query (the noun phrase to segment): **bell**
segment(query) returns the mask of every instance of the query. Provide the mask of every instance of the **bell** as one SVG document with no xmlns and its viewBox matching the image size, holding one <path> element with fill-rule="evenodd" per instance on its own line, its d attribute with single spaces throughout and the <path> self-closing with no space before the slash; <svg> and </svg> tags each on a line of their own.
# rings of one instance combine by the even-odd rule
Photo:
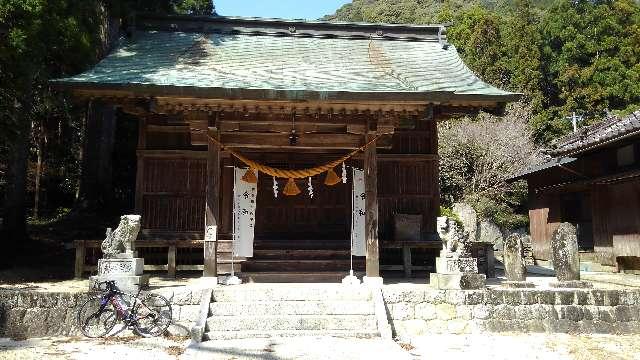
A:
<svg viewBox="0 0 640 360">
<path fill-rule="evenodd" d="M 294 180 L 295 179 L 289 178 L 287 183 L 282 193 L 288 196 L 295 196 L 301 193 L 301 191 L 298 187 Z"/>
<path fill-rule="evenodd" d="M 338 184 L 341 180 L 333 169 L 331 169 L 327 171 L 327 175 L 324 183 L 326 184 L 324 185 L 332 186 Z"/>
<path fill-rule="evenodd" d="M 258 182 L 258 178 L 257 178 L 255 173 L 253 169 L 249 168 L 247 171 L 241 179 L 246 182 L 248 183 L 255 184 Z"/>
</svg>

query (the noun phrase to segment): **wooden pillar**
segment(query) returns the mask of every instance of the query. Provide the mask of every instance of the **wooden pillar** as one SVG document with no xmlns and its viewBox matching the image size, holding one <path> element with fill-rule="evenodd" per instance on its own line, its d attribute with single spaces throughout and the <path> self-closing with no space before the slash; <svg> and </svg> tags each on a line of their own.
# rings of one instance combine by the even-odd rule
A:
<svg viewBox="0 0 640 360">
<path fill-rule="evenodd" d="M 135 190 L 135 208 L 136 214 L 142 215 L 143 209 L 144 178 L 144 165 L 145 159 L 143 154 L 139 152 L 137 155 L 136 187 Z M 146 119 L 140 117 L 139 121 L 138 140 L 138 144 L 137 149 L 142 151 L 146 149 Z"/>
<path fill-rule="evenodd" d="M 207 163 L 207 169 L 205 209 L 205 229 L 204 252 L 204 268 L 203 277 L 217 277 L 217 237 L 220 214 L 220 149 L 218 145 L 212 141 L 210 137 L 218 139 L 218 132 L 217 128 L 209 128 Z"/>
<path fill-rule="evenodd" d="M 403 254 L 403 267 L 406 279 L 407 278 L 411 278 L 412 276 L 412 260 L 411 247 L 407 246 L 403 246 L 402 250 Z"/>
<path fill-rule="evenodd" d="M 75 271 L 74 271 L 76 279 L 81 279 L 83 276 L 85 264 L 85 245 L 83 240 L 76 240 L 74 243 L 76 248 L 75 265 Z"/>
<path fill-rule="evenodd" d="M 375 143 L 367 147 L 364 153 L 365 187 L 365 194 L 366 198 L 365 203 L 366 208 L 365 217 L 365 228 L 367 248 L 366 259 L 366 276 L 370 278 L 380 277 L 379 266 L 379 252 L 378 229 L 378 205 L 377 182 L 377 151 Z M 367 135 L 367 142 L 371 140 L 375 135 Z"/>
<path fill-rule="evenodd" d="M 171 279 L 176 277 L 176 258 L 177 248 L 175 244 L 171 244 L 168 249 L 167 267 L 168 271 L 168 275 Z"/>
</svg>

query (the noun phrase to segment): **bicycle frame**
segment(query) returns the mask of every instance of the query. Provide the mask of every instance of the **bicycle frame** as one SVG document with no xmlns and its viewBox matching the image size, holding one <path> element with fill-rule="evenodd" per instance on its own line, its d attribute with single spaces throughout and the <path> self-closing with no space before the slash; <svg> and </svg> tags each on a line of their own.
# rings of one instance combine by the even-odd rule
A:
<svg viewBox="0 0 640 360">
<path fill-rule="evenodd" d="M 128 327 L 134 324 L 138 321 L 147 317 L 148 316 L 141 317 L 137 317 L 137 312 L 136 305 L 139 303 L 146 307 L 143 302 L 139 301 L 140 289 L 136 295 L 123 292 L 118 289 L 113 282 L 105 282 L 107 292 L 101 296 L 100 304 L 100 308 L 96 314 L 102 314 L 104 311 L 108 303 L 112 304 L 116 310 L 118 318 L 117 319 L 124 322 Z M 123 299 L 124 295 L 134 300 L 132 303 L 126 307 Z"/>
</svg>

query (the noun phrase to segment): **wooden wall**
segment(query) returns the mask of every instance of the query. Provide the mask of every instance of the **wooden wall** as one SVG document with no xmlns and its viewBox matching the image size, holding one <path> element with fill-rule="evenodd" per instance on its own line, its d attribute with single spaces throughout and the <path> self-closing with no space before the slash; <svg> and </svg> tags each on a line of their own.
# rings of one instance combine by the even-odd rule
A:
<svg viewBox="0 0 640 360">
<path fill-rule="evenodd" d="M 611 265 L 615 264 L 615 258 L 619 256 L 633 256 L 640 257 L 640 179 L 611 184 L 595 186 L 593 191 L 594 235 L 595 252 L 602 254 L 601 262 Z"/>
<path fill-rule="evenodd" d="M 580 155 L 577 161 L 566 165 L 567 169 L 556 167 L 528 177 L 530 204 L 530 231 L 532 235 L 534 258 L 547 260 L 551 258 L 550 248 L 551 236 L 559 224 L 564 221 L 575 223 L 576 213 L 586 220 L 590 220 L 593 237 L 594 258 L 602 264 L 616 266 L 616 256 L 640 256 L 640 178 L 633 174 L 640 169 L 640 156 L 637 157 L 635 164 L 623 167 L 618 166 L 616 157 L 618 148 L 633 143 L 640 149 L 640 141 L 629 139 L 602 149 L 596 149 L 591 153 Z M 573 196 L 581 197 L 584 209 L 576 209 L 577 203 L 565 201 Z M 621 176 L 621 174 L 631 174 L 631 176 Z M 635 152 L 640 155 L 640 150 Z"/>
<path fill-rule="evenodd" d="M 180 119 L 158 117 L 142 122 L 139 149 L 136 204 L 143 217 L 143 227 L 148 230 L 172 232 L 202 231 L 204 220 L 204 201 L 206 166 L 206 148 L 195 146 L 190 139 L 189 125 L 180 125 Z M 434 120 L 420 120 L 413 117 L 405 120 L 405 129 L 397 130 L 393 136 L 391 149 L 379 151 L 378 189 L 379 199 L 379 225 L 381 242 L 393 240 L 393 223 L 394 213 L 423 215 L 423 238 L 430 239 L 436 232 L 436 219 L 439 209 L 437 138 L 436 124 Z M 327 187 L 323 184 L 324 176 L 314 177 L 315 199 L 310 200 L 306 194 L 306 181 L 297 182 L 304 194 L 291 198 L 282 196 L 273 200 L 272 179 L 261 176 L 256 235 L 265 237 L 305 236 L 309 238 L 342 237 L 348 240 L 350 225 L 350 183 Z M 250 157 L 265 162 L 292 168 L 314 166 L 344 153 L 334 151 L 329 154 L 313 154 L 305 156 L 305 152 L 288 154 L 251 153 Z M 230 166 L 238 163 L 227 157 L 223 162 L 221 182 L 221 218 L 220 231 L 222 240 L 231 236 L 233 173 Z M 280 180 L 280 192 L 286 183 Z M 353 160 L 353 164 L 359 164 L 361 160 Z M 285 154 L 286 164 L 281 160 Z"/>
<path fill-rule="evenodd" d="M 437 146 L 437 131 L 436 122 L 431 120 L 417 120 L 414 129 L 397 130 L 393 137 L 393 148 L 389 151 L 381 151 L 379 155 L 378 176 L 379 220 L 380 241 L 388 241 L 393 240 L 394 228 L 394 214 L 414 214 L 423 216 L 422 238 L 426 240 L 433 239 L 436 233 L 436 219 L 438 215 L 440 202 L 439 194 Z"/>
<path fill-rule="evenodd" d="M 140 210 L 143 215 L 143 228 L 148 230 L 172 232 L 185 232 L 202 231 L 204 222 L 204 198 L 206 163 L 205 159 L 191 158 L 166 158 L 151 156 L 144 159 L 143 164 L 144 168 L 143 173 L 141 204 Z"/>
</svg>

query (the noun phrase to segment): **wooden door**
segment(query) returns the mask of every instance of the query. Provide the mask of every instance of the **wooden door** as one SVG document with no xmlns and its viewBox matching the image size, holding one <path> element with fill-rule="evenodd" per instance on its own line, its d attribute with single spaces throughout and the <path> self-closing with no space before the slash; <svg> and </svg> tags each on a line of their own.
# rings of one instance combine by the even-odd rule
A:
<svg viewBox="0 0 640 360">
<path fill-rule="evenodd" d="M 314 197 L 310 197 L 308 191 L 308 179 L 295 181 L 302 192 L 296 196 L 285 196 L 282 192 L 286 184 L 286 180 L 278 179 L 278 198 L 274 197 L 273 184 L 273 178 L 261 174 L 259 179 L 256 215 L 256 239 L 261 241 L 268 240 L 340 240 L 349 238 L 350 218 L 351 207 L 350 198 L 351 180 L 346 184 L 340 183 L 333 186 L 326 186 L 324 182 L 325 174 L 312 178 Z"/>
</svg>

